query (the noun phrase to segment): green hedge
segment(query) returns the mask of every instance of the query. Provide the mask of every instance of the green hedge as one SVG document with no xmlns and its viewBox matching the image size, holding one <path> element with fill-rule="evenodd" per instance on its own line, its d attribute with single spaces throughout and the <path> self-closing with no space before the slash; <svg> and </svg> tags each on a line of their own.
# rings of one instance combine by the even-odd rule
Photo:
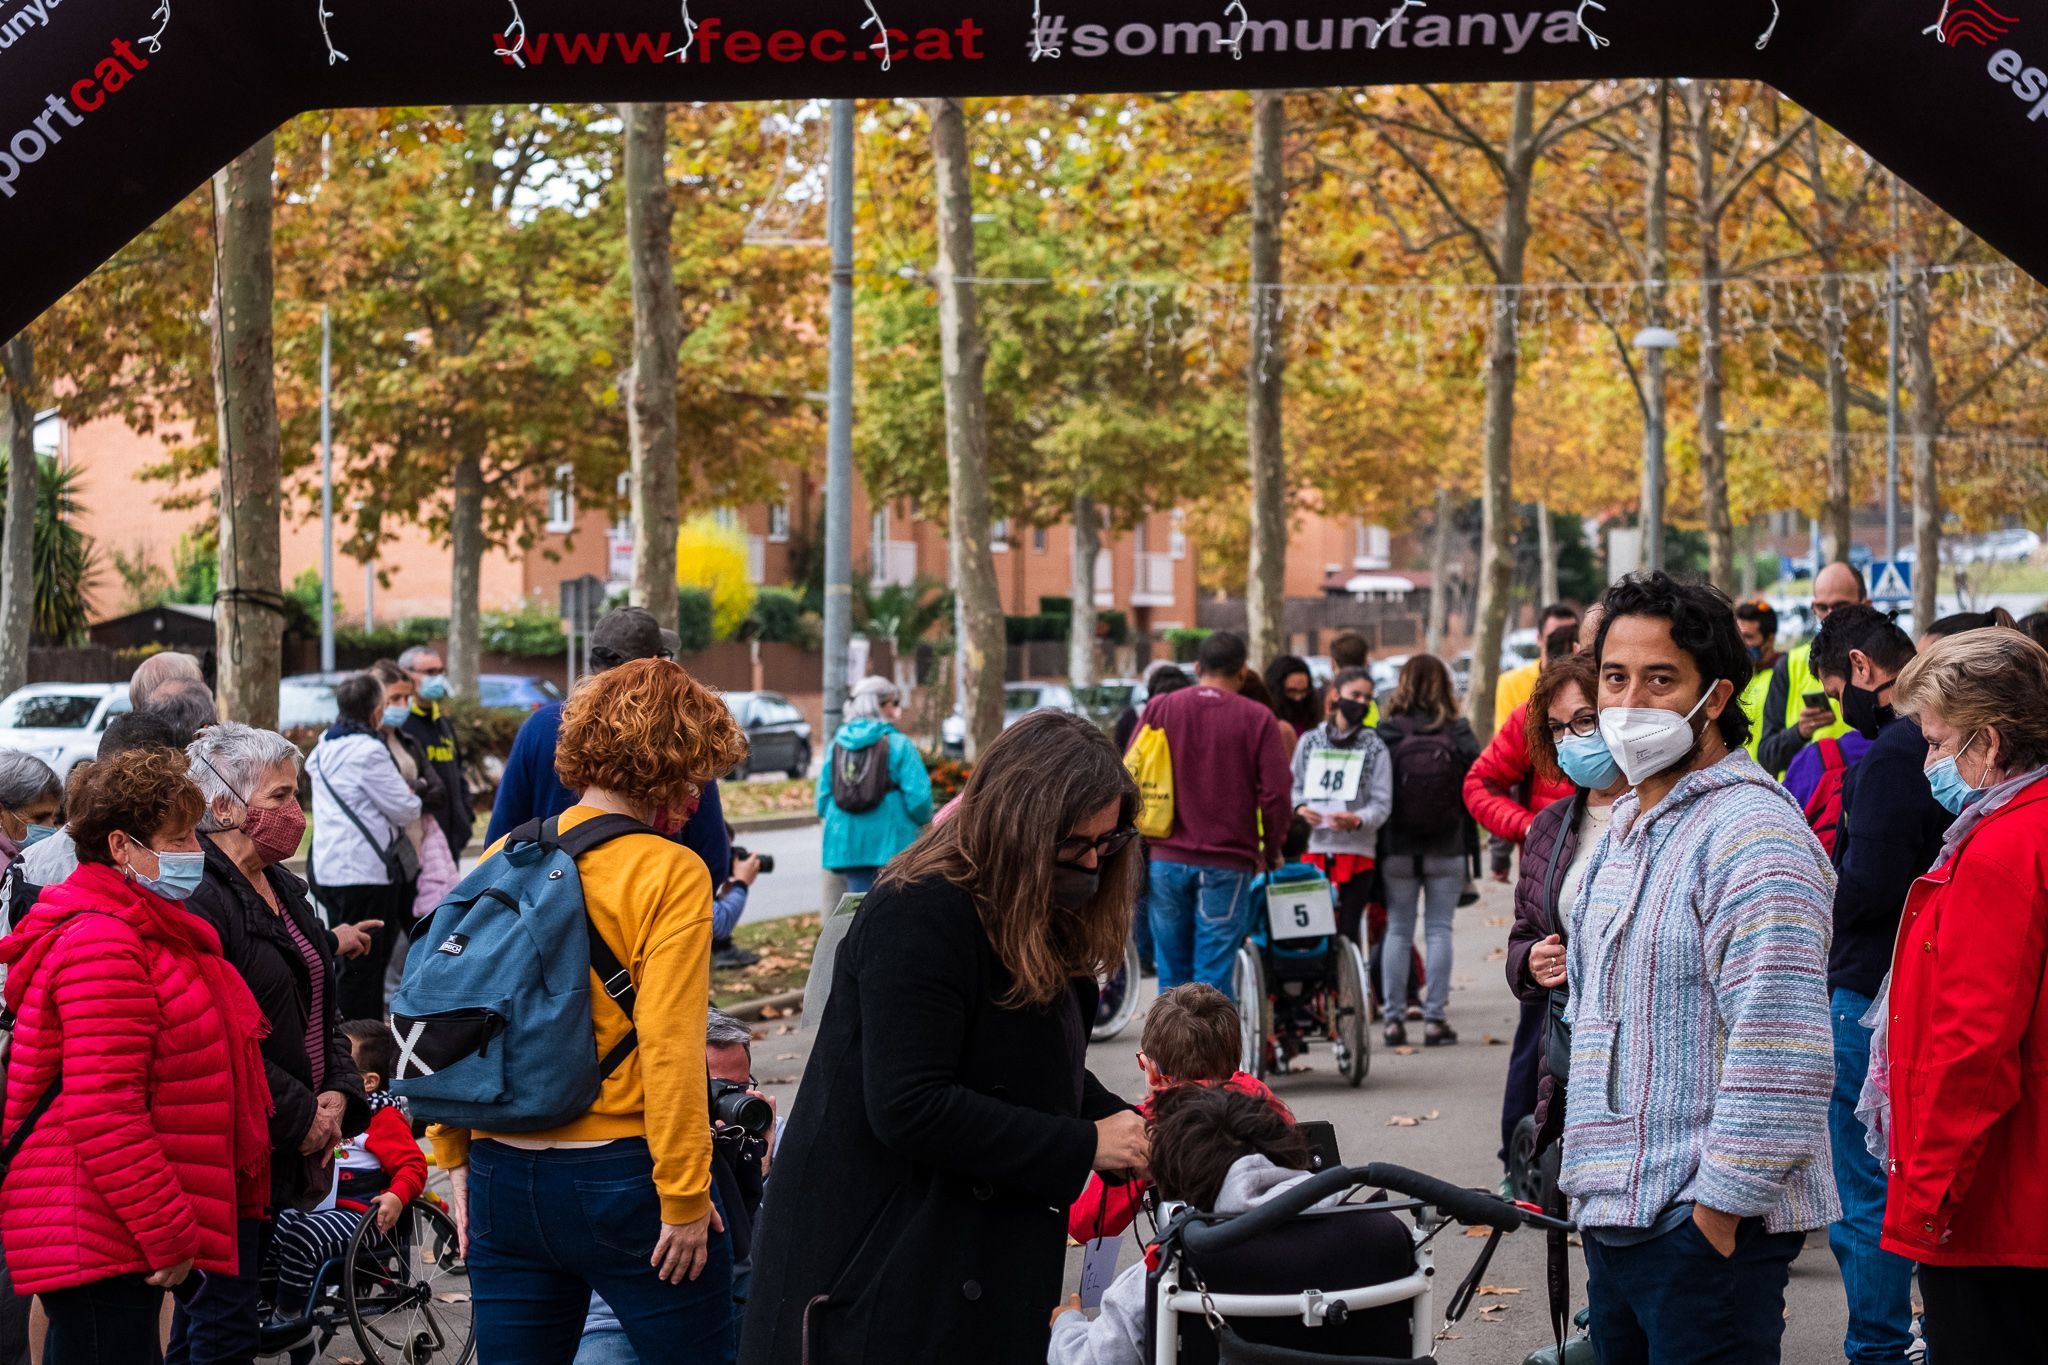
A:
<svg viewBox="0 0 2048 1365">
<path fill-rule="evenodd" d="M 709 592 L 699 587 L 680 587 L 678 598 L 679 614 L 677 630 L 680 640 L 680 652 L 685 654 L 698 652 L 709 648 L 714 640 L 713 620 L 714 616 L 712 599 Z"/>
<path fill-rule="evenodd" d="M 804 640 L 803 621 L 803 599 L 797 591 L 781 587 L 764 587 L 757 595 L 752 611 L 752 618 L 756 625 L 756 638 L 771 643 L 802 644 Z"/>
<path fill-rule="evenodd" d="M 1214 632 L 1207 629 L 1182 627 L 1170 629 L 1164 632 L 1164 640 L 1176 662 L 1185 663 L 1194 661 L 1201 645 Z"/>
<path fill-rule="evenodd" d="M 1006 639 L 1009 644 L 1016 645 L 1038 642 L 1061 642 L 1068 639 L 1071 629 L 1071 620 L 1069 616 L 1039 614 L 1028 616 L 1005 616 Z"/>
</svg>

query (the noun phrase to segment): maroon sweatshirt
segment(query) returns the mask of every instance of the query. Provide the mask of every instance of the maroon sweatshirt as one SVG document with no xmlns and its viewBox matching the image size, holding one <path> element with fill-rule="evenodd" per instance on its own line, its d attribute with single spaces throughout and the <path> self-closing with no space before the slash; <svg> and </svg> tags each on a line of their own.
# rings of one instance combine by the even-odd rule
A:
<svg viewBox="0 0 2048 1365">
<path fill-rule="evenodd" d="M 1269 709 L 1233 693 L 1205 685 L 1173 692 L 1147 704 L 1142 725 L 1162 728 L 1169 744 L 1175 791 L 1175 818 L 1171 837 L 1150 842 L 1151 856 L 1167 862 L 1258 871 L 1276 863 L 1291 815 L 1291 759 L 1277 720 Z M 1265 831 L 1263 853 L 1259 822 L 1262 811 Z"/>
</svg>

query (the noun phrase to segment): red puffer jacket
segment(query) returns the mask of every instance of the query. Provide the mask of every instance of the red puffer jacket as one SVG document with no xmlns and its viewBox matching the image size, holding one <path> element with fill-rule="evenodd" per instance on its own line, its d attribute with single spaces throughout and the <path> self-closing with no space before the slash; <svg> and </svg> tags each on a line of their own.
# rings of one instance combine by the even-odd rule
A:
<svg viewBox="0 0 2048 1365">
<path fill-rule="evenodd" d="M 1464 778 L 1463 795 L 1466 806 L 1479 825 L 1493 835 L 1516 844 L 1523 843 L 1536 814 L 1554 802 L 1573 796 L 1575 789 L 1569 781 L 1537 778 L 1526 734 L 1526 706 L 1517 706 Z M 1526 785 L 1530 795 L 1526 803 L 1514 794 Z"/>
<path fill-rule="evenodd" d="M 2048 780 L 2042 778 L 1977 823 L 1950 858 L 1913 884 L 1895 945 L 1890 996 L 1889 1079 L 1893 1124 L 1882 1246 L 1914 1260 L 1938 1265 L 2048 1267 L 2048 1078 Z"/>
<path fill-rule="evenodd" d="M 246 988 L 221 959 L 218 937 L 209 925 L 101 864 L 85 863 L 63 884 L 47 889 L 31 915 L 0 944 L 7 1003 L 19 1016 L 6 1079 L 4 1128 L 11 1135 L 63 1068 L 60 1096 L 28 1137 L 0 1189 L 0 1239 L 17 1293 L 47 1292 L 124 1274 L 152 1272 L 192 1258 L 200 1271 L 236 1272 L 236 1217 L 260 1213 L 267 1190 L 267 1093 L 254 1043 L 266 1026 Z"/>
</svg>

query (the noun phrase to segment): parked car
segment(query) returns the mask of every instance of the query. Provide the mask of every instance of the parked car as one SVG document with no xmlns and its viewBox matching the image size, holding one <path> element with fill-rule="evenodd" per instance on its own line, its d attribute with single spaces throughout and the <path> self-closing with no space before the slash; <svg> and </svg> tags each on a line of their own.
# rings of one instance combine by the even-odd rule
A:
<svg viewBox="0 0 2048 1365">
<path fill-rule="evenodd" d="M 1402 653 L 1371 661 L 1368 667 L 1374 683 L 1375 696 L 1383 700 L 1392 692 L 1397 685 L 1401 668 L 1411 656 Z"/>
<path fill-rule="evenodd" d="M 1004 690 L 1003 728 L 1007 729 L 1024 716 L 1041 710 L 1056 710 L 1092 716 L 1092 712 L 1078 703 L 1072 690 L 1064 684 L 1048 683 L 1009 684 Z M 967 728 L 966 718 L 957 707 L 941 723 L 941 748 L 943 756 L 954 759 L 964 759 Z M 1123 686 L 1125 681 L 1119 680 L 1103 686 Z M 1138 687 L 1142 696 L 1142 685 L 1130 684 Z"/>
<path fill-rule="evenodd" d="M 335 698 L 335 685 L 344 674 L 331 675 L 309 674 L 283 678 L 280 683 L 279 728 L 283 732 L 299 728 L 325 730 L 338 719 L 338 705 Z"/>
<path fill-rule="evenodd" d="M 486 707 L 516 709 L 532 711 L 564 698 L 562 690 L 548 678 L 536 675 L 482 674 L 479 678 L 479 703 Z"/>
<path fill-rule="evenodd" d="M 62 781 L 76 764 L 96 758 L 101 735 L 113 717 L 131 709 L 127 683 L 43 683 L 27 685 L 0 701 L 0 747 L 30 753 L 44 761 Z"/>
<path fill-rule="evenodd" d="M 812 756 L 812 729 L 800 710 L 779 693 L 765 692 L 735 692 L 724 694 L 725 702 L 746 735 L 750 751 L 729 775 L 729 780 L 742 780 L 756 772 L 782 772 L 795 779 L 808 775 Z"/>
<path fill-rule="evenodd" d="M 1101 680 L 1092 686 L 1081 689 L 1076 695 L 1080 711 L 1107 729 L 1126 708 L 1143 706 L 1148 691 L 1141 679 L 1115 678 Z"/>
</svg>

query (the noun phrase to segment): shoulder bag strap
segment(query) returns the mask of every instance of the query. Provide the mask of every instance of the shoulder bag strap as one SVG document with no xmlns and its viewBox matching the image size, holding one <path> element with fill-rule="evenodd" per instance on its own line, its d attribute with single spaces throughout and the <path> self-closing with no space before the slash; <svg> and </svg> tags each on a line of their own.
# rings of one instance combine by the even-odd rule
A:
<svg viewBox="0 0 2048 1365">
<path fill-rule="evenodd" d="M 60 1094 L 62 1086 L 61 1063 L 49 1086 L 14 1131 L 0 1147 L 0 1184 L 4 1182 L 13 1162 L 41 1119 L 46 1115 Z"/>
</svg>

